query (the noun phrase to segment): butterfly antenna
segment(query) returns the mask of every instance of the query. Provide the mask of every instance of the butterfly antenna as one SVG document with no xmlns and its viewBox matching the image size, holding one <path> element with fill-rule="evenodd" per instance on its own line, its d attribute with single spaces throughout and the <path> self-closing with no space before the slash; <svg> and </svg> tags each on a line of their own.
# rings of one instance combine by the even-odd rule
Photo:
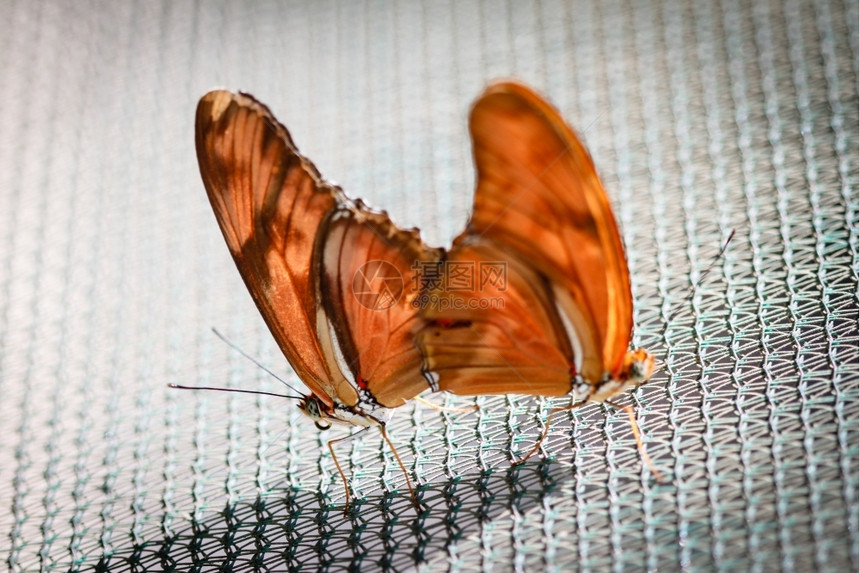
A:
<svg viewBox="0 0 860 573">
<path fill-rule="evenodd" d="M 696 284 L 696 289 L 700 286 L 705 278 L 711 271 L 718 261 L 722 258 L 734 236 L 736 231 L 733 229 L 718 253 L 713 259 L 706 269 L 703 272 Z"/>
<path fill-rule="evenodd" d="M 702 273 L 698 280 L 691 288 L 692 295 L 695 295 L 696 290 L 703 284 L 704 280 L 708 275 L 719 260 L 722 258 L 734 236 L 736 231 L 733 229 L 718 253 L 712 260 L 707 267 Z M 682 308 L 679 308 L 670 316 L 668 322 L 671 323 L 677 316 L 681 312 Z"/>
<path fill-rule="evenodd" d="M 288 388 L 298 394 L 302 394 L 303 393 L 296 389 L 253 357 L 244 351 L 239 347 L 233 343 L 222 334 L 216 328 L 212 327 L 212 332 L 231 348 L 236 351 L 283 384 Z"/>
<path fill-rule="evenodd" d="M 230 392 L 273 396 L 282 398 L 302 400 L 304 398 L 300 396 L 294 396 L 262 391 L 240 389 L 216 387 L 188 386 L 170 383 L 167 386 L 174 389 L 195 390 L 204 390 Z"/>
</svg>

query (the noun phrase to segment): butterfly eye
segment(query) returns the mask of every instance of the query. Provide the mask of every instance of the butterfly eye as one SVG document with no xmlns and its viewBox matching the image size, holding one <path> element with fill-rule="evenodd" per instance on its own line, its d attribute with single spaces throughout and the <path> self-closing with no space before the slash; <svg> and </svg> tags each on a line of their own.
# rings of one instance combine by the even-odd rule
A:
<svg viewBox="0 0 860 573">
<path fill-rule="evenodd" d="M 322 417 L 319 405 L 316 401 L 313 396 L 307 396 L 299 405 L 299 409 L 310 418 L 316 422 Z"/>
<path fill-rule="evenodd" d="M 325 421 L 322 412 L 319 401 L 313 396 L 306 397 L 304 402 L 299 405 L 300 410 L 313 420 L 315 425 L 319 430 L 324 431 L 330 429 L 331 425 L 329 422 Z"/>
</svg>

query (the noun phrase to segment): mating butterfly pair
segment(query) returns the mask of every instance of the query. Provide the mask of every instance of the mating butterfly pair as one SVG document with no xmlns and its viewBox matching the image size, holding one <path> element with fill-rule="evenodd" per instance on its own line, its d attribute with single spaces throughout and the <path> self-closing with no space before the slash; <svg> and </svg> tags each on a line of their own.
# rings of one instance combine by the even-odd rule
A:
<svg viewBox="0 0 860 573">
<path fill-rule="evenodd" d="M 427 390 L 452 392 L 459 395 L 516 394 L 559 396 L 573 392 L 578 405 L 590 401 L 602 402 L 648 379 L 653 370 L 654 358 L 643 350 L 628 351 L 632 327 L 632 297 L 623 246 L 605 193 L 586 149 L 551 104 L 518 82 L 493 83 L 476 101 L 469 116 L 477 181 L 473 213 L 467 226 L 448 250 L 426 247 L 416 230 L 400 230 L 385 213 L 372 211 L 323 180 L 315 166 L 299 153 L 289 134 L 268 109 L 249 95 L 213 90 L 199 101 L 196 119 L 196 145 L 201 174 L 218 222 L 244 281 L 282 351 L 312 394 L 301 398 L 300 407 L 323 430 L 333 423 L 380 427 L 386 441 L 384 414 Z M 420 276 L 421 269 L 446 264 L 504 264 L 505 283 L 473 284 L 457 294 L 460 298 L 499 297 L 504 303 L 492 309 L 422 303 L 450 296 L 443 285 Z M 374 286 L 388 297 L 384 304 L 371 305 L 357 296 L 356 285 Z M 400 289 L 385 282 L 400 277 Z"/>
</svg>

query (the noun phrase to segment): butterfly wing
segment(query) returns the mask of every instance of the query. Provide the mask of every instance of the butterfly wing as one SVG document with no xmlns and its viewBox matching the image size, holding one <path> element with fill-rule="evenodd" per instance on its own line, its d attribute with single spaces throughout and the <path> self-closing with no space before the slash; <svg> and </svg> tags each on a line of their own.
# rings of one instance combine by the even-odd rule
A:
<svg viewBox="0 0 860 573">
<path fill-rule="evenodd" d="M 570 392 L 575 372 L 593 384 L 622 367 L 632 326 L 632 299 L 623 247 L 608 201 L 587 150 L 553 107 L 534 92 L 518 83 L 504 82 L 490 86 L 476 102 L 469 117 L 477 179 L 473 213 L 466 229 L 455 241 L 448 257 L 500 262 L 508 266 L 509 279 L 506 291 L 497 293 L 505 307 L 497 310 L 471 309 L 461 311 L 424 309 L 423 314 L 434 326 L 419 334 L 427 370 L 439 377 L 438 387 L 460 394 L 502 394 L 560 395 Z M 469 294 L 486 300 L 488 291 Z"/>
<path fill-rule="evenodd" d="M 374 213 L 347 199 L 340 189 L 325 182 L 313 164 L 299 153 L 288 132 L 266 107 L 248 95 L 214 90 L 202 98 L 197 108 L 196 139 L 199 164 L 205 187 L 223 234 L 246 285 L 283 353 L 310 390 L 330 408 L 335 401 L 352 407 L 361 400 L 361 390 L 368 390 L 377 403 L 396 407 L 428 387 L 420 369 L 420 356 L 407 332 L 420 320 L 407 297 L 400 297 L 384 310 L 362 307 L 352 290 L 355 273 L 367 262 L 383 261 L 409 281 L 414 258 L 439 258 L 440 252 L 425 247 L 415 231 L 400 231 L 383 213 Z"/>
<path fill-rule="evenodd" d="M 474 270 L 474 281 L 465 288 L 448 285 L 436 289 L 427 298 L 422 314 L 431 324 L 417 334 L 418 345 L 424 350 L 425 367 L 436 379 L 436 389 L 466 395 L 517 393 L 544 396 L 564 395 L 571 390 L 570 367 L 574 359 L 564 326 L 553 306 L 551 285 L 519 257 L 488 239 L 481 239 L 469 244 L 462 242 L 452 249 L 446 262 L 449 281 L 455 269 Z"/>
<path fill-rule="evenodd" d="M 325 183 L 313 165 L 299 154 L 287 131 L 264 105 L 247 95 L 214 90 L 200 99 L 196 116 L 196 145 L 200 170 L 208 196 L 227 244 L 247 287 L 281 350 L 310 390 L 331 405 L 329 382 L 331 375 L 322 354 L 316 332 L 316 297 L 312 275 L 314 243 L 320 226 L 342 200 L 339 190 Z"/>
<path fill-rule="evenodd" d="M 556 109 L 530 89 L 517 83 L 506 82 L 493 85 L 477 100 L 471 112 L 470 123 L 477 180 L 474 210 L 465 235 L 491 239 L 518 252 L 556 285 L 557 300 L 572 324 L 583 353 L 581 373 L 587 380 L 597 380 L 607 372 L 618 368 L 628 348 L 632 324 L 632 297 L 623 245 L 605 192 L 587 150 Z"/>
<path fill-rule="evenodd" d="M 348 320 L 328 323 L 328 327 L 342 348 L 342 357 L 350 357 L 340 366 L 361 388 L 366 389 L 379 404 L 388 407 L 397 407 L 429 387 L 422 373 L 422 356 L 414 341 L 413 333 L 424 323 L 413 303 L 421 288 L 416 279 L 416 269 L 420 269 L 420 262 L 436 262 L 442 257 L 442 250 L 425 247 L 416 230 L 405 231 L 395 226 L 386 214 L 369 211 L 359 203 L 354 209 L 342 209 L 332 217 L 324 243 L 321 260 L 321 298 L 328 316 L 347 316 Z"/>
</svg>

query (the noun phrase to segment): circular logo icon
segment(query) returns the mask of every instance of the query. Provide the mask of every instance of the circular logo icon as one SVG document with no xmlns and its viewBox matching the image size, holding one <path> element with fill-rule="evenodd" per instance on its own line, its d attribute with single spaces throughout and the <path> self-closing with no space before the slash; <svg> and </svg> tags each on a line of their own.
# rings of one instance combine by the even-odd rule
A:
<svg viewBox="0 0 860 573">
<path fill-rule="evenodd" d="M 398 269 L 392 264 L 382 260 L 373 260 L 362 265 L 356 272 L 353 278 L 352 291 L 357 302 L 369 310 L 379 311 L 388 309 L 398 302 L 402 294 L 404 285 L 402 276 Z"/>
</svg>

